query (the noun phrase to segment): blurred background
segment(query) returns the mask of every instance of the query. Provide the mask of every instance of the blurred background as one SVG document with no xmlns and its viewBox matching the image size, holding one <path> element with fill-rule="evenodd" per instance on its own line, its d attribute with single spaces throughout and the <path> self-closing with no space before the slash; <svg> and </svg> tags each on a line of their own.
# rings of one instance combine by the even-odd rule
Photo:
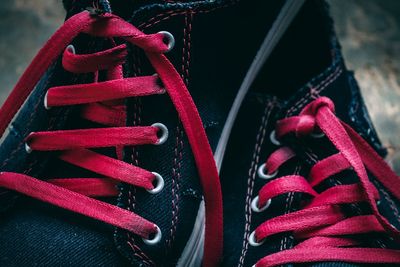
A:
<svg viewBox="0 0 400 267">
<path fill-rule="evenodd" d="M 329 0 L 338 35 L 341 42 L 348 67 L 354 70 L 373 121 L 383 142 L 389 149 L 390 153 L 388 159 L 393 165 L 398 173 L 400 173 L 400 45 L 400 0 Z M 63 22 L 64 16 L 61 0 L 2 0 L 0 7 L 0 86 L 0 103 L 2 103 L 26 67 L 38 50 L 49 37 Z"/>
</svg>

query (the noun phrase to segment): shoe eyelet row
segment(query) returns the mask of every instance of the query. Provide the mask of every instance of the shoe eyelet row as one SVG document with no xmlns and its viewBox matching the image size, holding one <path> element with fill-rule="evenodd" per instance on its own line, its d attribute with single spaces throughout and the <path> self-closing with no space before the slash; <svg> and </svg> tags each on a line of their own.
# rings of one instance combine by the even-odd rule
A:
<svg viewBox="0 0 400 267">
<path fill-rule="evenodd" d="M 160 145 L 164 144 L 167 140 L 169 135 L 168 128 L 164 124 L 160 123 L 155 123 L 151 126 L 158 128 L 161 132 L 161 135 L 157 141 L 156 145 Z M 156 194 L 162 191 L 164 187 L 165 183 L 163 178 L 160 174 L 156 172 L 152 172 L 155 176 L 155 185 L 153 189 L 147 190 L 150 194 Z M 156 232 L 153 237 L 148 239 L 142 238 L 143 242 L 147 245 L 152 246 L 157 244 L 161 241 L 162 237 L 162 233 L 160 228 L 156 225 Z M 166 31 L 160 31 L 159 33 L 164 35 L 165 42 L 168 46 L 168 50 L 165 52 L 168 52 L 172 50 L 175 44 L 175 40 L 172 34 Z M 48 92 L 46 92 L 43 101 L 45 109 L 49 110 L 52 108 L 48 106 Z M 33 151 L 31 147 L 25 142 L 25 149 L 27 153 L 31 153 Z M 75 50 L 74 46 L 70 45 L 66 48 L 75 55 Z"/>
<path fill-rule="evenodd" d="M 155 185 L 153 189 L 147 190 L 150 194 L 156 194 L 162 191 L 164 187 L 165 183 L 165 182 L 163 178 L 160 174 L 156 172 L 152 172 L 155 176 L 154 183 L 155 181 Z M 151 125 L 158 128 L 161 131 L 161 135 L 158 140 L 156 144 L 157 145 L 161 145 L 165 143 L 167 141 L 169 133 L 168 129 L 164 124 L 160 123 L 155 123 Z M 160 227 L 156 226 L 157 231 L 156 232 L 152 238 L 146 239 L 147 238 L 142 238 L 143 241 L 146 245 L 153 246 L 157 244 L 161 241 L 162 237 L 162 233 Z"/>
<path fill-rule="evenodd" d="M 259 213 L 264 211 L 270 207 L 272 201 L 270 198 L 264 206 L 260 208 L 259 205 L 259 196 L 257 196 L 252 200 L 251 204 L 251 208 L 253 212 L 255 212 Z M 278 172 L 278 170 L 271 174 L 268 174 L 265 163 L 258 168 L 257 173 L 260 178 L 268 180 L 273 178 L 277 176 Z M 265 239 L 259 242 L 257 242 L 255 235 L 255 231 L 253 231 L 250 235 L 248 239 L 249 245 L 253 246 L 254 247 L 261 246 L 265 241 Z M 270 139 L 271 143 L 277 146 L 280 146 L 281 144 L 277 139 L 275 130 L 273 130 L 270 134 Z M 326 135 L 322 132 L 319 133 L 313 133 L 312 132 L 311 137 L 316 138 L 322 138 Z"/>
<path fill-rule="evenodd" d="M 251 208 L 253 212 L 260 213 L 266 210 L 270 207 L 272 201 L 270 198 L 264 206 L 260 208 L 259 205 L 259 196 L 256 196 L 251 202 Z M 264 164 L 260 165 L 258 169 L 257 170 L 258 177 L 262 179 L 269 180 L 277 176 L 278 172 L 278 170 L 271 174 L 268 174 L 266 167 L 266 166 L 265 162 Z M 254 247 L 261 246 L 265 241 L 265 239 L 259 242 L 257 242 L 255 235 L 255 231 L 253 231 L 250 235 L 248 239 L 249 246 L 250 245 Z M 269 135 L 271 143 L 277 146 L 280 146 L 281 144 L 277 139 L 275 130 L 273 130 Z"/>
</svg>

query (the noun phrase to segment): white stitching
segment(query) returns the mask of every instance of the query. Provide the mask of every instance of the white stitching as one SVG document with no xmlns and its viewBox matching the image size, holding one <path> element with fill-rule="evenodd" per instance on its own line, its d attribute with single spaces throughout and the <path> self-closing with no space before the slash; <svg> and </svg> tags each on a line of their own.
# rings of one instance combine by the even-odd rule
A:
<svg viewBox="0 0 400 267">
<path fill-rule="evenodd" d="M 243 238 L 241 255 L 240 257 L 238 266 L 240 267 L 243 266 L 246 253 L 248 249 L 248 237 L 250 233 L 251 217 L 252 212 L 250 207 L 251 203 L 251 198 L 253 194 L 254 183 L 257 166 L 259 162 L 259 157 L 262 146 L 265 138 L 266 132 L 266 128 L 272 111 L 276 104 L 276 101 L 269 101 L 266 106 L 261 120 L 261 124 L 256 138 L 256 143 L 253 154 L 252 159 L 251 166 L 248 173 L 249 174 L 248 178 L 246 199 L 245 214 L 246 220 L 244 237 Z"/>
</svg>

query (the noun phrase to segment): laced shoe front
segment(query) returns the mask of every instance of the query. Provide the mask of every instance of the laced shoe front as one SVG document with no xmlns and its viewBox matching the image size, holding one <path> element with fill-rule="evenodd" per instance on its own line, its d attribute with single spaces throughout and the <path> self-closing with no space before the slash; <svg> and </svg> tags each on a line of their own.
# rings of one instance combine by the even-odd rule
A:
<svg viewBox="0 0 400 267">
<path fill-rule="evenodd" d="M 45 266 L 188 266 L 214 266 L 219 264 L 222 247 L 222 202 L 217 168 L 224 157 L 225 147 L 233 120 L 230 111 L 242 87 L 251 86 L 247 76 L 255 74 L 253 66 L 260 67 L 258 53 L 272 48 L 263 41 L 285 1 L 261 1 L 256 9 L 252 1 L 187 1 L 63 0 L 68 19 L 37 55 L 22 77 L 0 112 L 0 129 L 3 133 L 9 123 L 9 132 L 0 147 L 0 218 L 0 266 L 30 265 Z M 247 32 L 250 28 L 253 34 L 238 39 L 237 32 Z"/>
<path fill-rule="evenodd" d="M 303 266 L 320 267 L 398 266 L 400 258 L 399 230 L 400 226 L 400 193 L 399 189 L 400 179 L 385 162 L 386 149 L 381 143 L 372 123 L 352 71 L 347 70 L 326 4 L 322 1 L 306 1 L 264 67 L 264 80 L 254 84 L 242 105 L 230 138 L 220 175 L 224 202 L 224 249 L 223 266 Z"/>
<path fill-rule="evenodd" d="M 189 140 L 204 188 L 204 199 L 206 203 L 206 246 L 204 263 L 207 267 L 218 263 L 221 246 L 222 225 L 221 198 L 217 172 L 211 150 L 199 115 L 182 79 L 173 66 L 163 54 L 173 48 L 174 39 L 169 32 L 161 32 L 154 34 L 144 34 L 133 26 L 117 16 L 91 10 L 79 13 L 68 19 L 40 51 L 19 81 L 1 109 L 0 114 L 0 132 L 3 133 L 36 84 L 53 62 L 62 54 L 62 67 L 72 73 L 94 73 L 94 81 L 90 83 L 58 86 L 49 89 L 43 99 L 44 107 L 49 110 L 54 108 L 75 105 L 82 105 L 80 116 L 89 121 L 106 126 L 99 128 L 31 132 L 25 139 L 25 151 L 31 154 L 41 152 L 45 153 L 56 152 L 54 155 L 63 161 L 98 174 L 97 177 L 56 178 L 43 181 L 22 173 L 4 172 L 0 173 L 0 188 L 14 191 L 126 230 L 135 235 L 142 237 L 144 243 L 150 246 L 158 244 L 162 237 L 161 229 L 154 223 L 133 212 L 94 198 L 114 197 L 118 195 L 117 184 L 121 182 L 147 190 L 148 194 L 157 194 L 164 188 L 164 179 L 160 174 L 123 162 L 123 146 L 162 145 L 168 139 L 168 128 L 159 122 L 148 126 L 126 127 L 126 112 L 123 99 L 168 93 L 179 115 Z M 157 75 L 123 78 L 122 66 L 127 55 L 127 44 L 115 45 L 111 48 L 91 54 L 76 54 L 75 49 L 70 43 L 80 33 L 109 39 L 120 38 L 144 50 Z M 95 149 L 114 147 L 117 160 L 94 151 Z M 99 71 L 107 70 L 107 81 L 98 81 Z"/>
<path fill-rule="evenodd" d="M 392 264 L 400 264 L 400 249 L 385 247 L 373 247 L 364 240 L 365 235 L 381 235 L 394 240 L 399 240 L 399 231 L 378 211 L 377 202 L 380 198 L 378 190 L 368 177 L 367 171 L 399 201 L 400 193 L 398 186 L 400 179 L 374 150 L 348 125 L 335 116 L 334 105 L 329 98 L 321 97 L 307 105 L 298 116 L 288 117 L 277 122 L 276 129 L 273 133 L 275 142 L 289 135 L 293 135 L 299 138 L 327 138 L 337 150 L 336 154 L 330 155 L 319 161 L 310 169 L 308 177 L 294 174 L 278 177 L 280 167 L 285 169 L 285 163 L 296 157 L 296 153 L 288 146 L 282 146 L 270 155 L 265 163 L 259 167 L 259 176 L 269 181 L 261 189 L 252 202 L 252 207 L 255 212 L 266 212 L 274 199 L 281 195 L 294 192 L 302 194 L 303 200 L 299 210 L 267 220 L 256 228 L 249 238 L 250 246 L 258 246 L 271 236 L 286 232 L 292 232 L 297 244 L 293 248 L 272 254 L 259 260 L 255 266 L 277 266 L 290 263 L 306 263 L 330 261 L 337 261 L 369 264 L 373 263 Z M 356 174 L 357 181 L 344 184 L 337 182 L 329 186 L 330 178 L 349 169 Z M 350 215 L 341 209 L 342 205 L 358 205 L 364 203 L 368 205 L 361 212 Z"/>
</svg>

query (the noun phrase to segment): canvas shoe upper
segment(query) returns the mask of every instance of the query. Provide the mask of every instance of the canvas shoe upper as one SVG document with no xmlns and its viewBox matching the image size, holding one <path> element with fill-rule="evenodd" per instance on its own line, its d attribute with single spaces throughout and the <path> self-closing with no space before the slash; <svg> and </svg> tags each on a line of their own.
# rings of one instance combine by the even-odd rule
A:
<svg viewBox="0 0 400 267">
<path fill-rule="evenodd" d="M 325 4 L 321 1 L 307 1 L 266 64 L 265 72 L 254 85 L 242 105 L 230 138 L 221 171 L 221 180 L 224 202 L 224 247 L 223 266 L 363 266 L 367 265 L 394 266 L 400 263 L 400 248 L 398 240 L 399 218 L 399 178 L 382 159 L 386 153 L 379 140 L 369 117 L 353 74 L 345 67 Z"/>
<path fill-rule="evenodd" d="M 247 1 L 109 1 L 72 1 L 64 1 L 68 20 L 43 48 L 22 77 L 0 113 L 0 127 L 5 128 L 28 96 L 0 148 L 1 167 L 0 182 L 0 205 L 2 212 L 0 223 L 0 266 L 51 266 L 154 266 L 197 266 L 201 264 L 204 246 L 204 266 L 217 265 L 222 244 L 222 206 L 217 171 L 212 154 L 218 144 L 230 107 L 244 77 L 283 2 L 270 3 Z"/>
</svg>

